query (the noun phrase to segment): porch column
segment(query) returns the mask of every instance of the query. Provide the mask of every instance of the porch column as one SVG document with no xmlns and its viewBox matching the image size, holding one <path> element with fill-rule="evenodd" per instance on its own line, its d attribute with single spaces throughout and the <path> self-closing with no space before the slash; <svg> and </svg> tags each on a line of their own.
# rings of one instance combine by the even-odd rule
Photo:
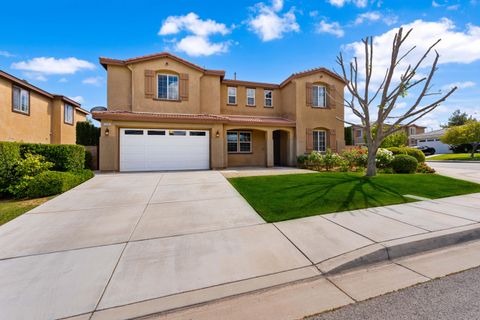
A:
<svg viewBox="0 0 480 320">
<path fill-rule="evenodd" d="M 290 166 L 296 166 L 297 164 L 295 150 L 295 142 L 294 131 L 292 130 L 290 130 L 288 134 L 288 141 L 289 157 L 289 161 L 288 161 Z"/>
<path fill-rule="evenodd" d="M 267 167 L 273 167 L 274 165 L 274 149 L 273 134 L 273 130 L 269 129 L 265 132 L 266 139 L 265 137 L 266 143 L 266 156 L 267 162 L 266 160 Z"/>
</svg>

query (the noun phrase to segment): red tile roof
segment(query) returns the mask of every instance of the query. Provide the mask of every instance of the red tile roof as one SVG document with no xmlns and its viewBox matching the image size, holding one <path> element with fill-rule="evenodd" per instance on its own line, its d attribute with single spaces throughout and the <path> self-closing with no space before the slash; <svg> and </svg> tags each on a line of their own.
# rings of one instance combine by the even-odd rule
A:
<svg viewBox="0 0 480 320">
<path fill-rule="evenodd" d="M 194 114 L 161 113 L 140 112 L 118 111 L 94 111 L 92 114 L 93 118 L 97 120 L 144 121 L 158 121 L 174 123 L 217 123 L 238 124 L 253 125 L 274 126 L 295 127 L 295 121 L 283 118 L 256 116 L 230 115 Z"/>
</svg>

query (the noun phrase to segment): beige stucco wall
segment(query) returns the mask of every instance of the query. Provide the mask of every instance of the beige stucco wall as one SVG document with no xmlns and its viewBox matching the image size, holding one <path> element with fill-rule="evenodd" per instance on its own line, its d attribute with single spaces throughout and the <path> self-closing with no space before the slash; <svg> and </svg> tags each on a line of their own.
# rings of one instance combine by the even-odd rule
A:
<svg viewBox="0 0 480 320">
<path fill-rule="evenodd" d="M 121 66 L 109 65 L 107 75 L 107 103 L 109 110 L 131 111 L 132 104 L 131 100 L 132 94 L 131 73 L 129 69 L 125 66 Z"/>
<path fill-rule="evenodd" d="M 200 106 L 201 113 L 210 114 L 220 114 L 220 101 L 221 97 L 220 82 L 220 76 L 203 75 L 200 79 Z"/>
<path fill-rule="evenodd" d="M 237 85 L 233 85 L 221 84 L 221 113 L 225 114 L 240 115 L 254 115 L 261 116 L 282 117 L 283 115 L 280 98 L 280 89 L 271 89 L 260 87 Z M 228 104 L 228 87 L 237 87 L 237 103 L 233 105 Z M 246 103 L 246 89 L 248 88 L 255 89 L 255 106 L 248 106 Z M 264 90 L 273 90 L 273 107 L 265 107 L 264 102 Z"/>
<path fill-rule="evenodd" d="M 307 76 L 293 80 L 295 82 L 296 124 L 296 136 L 297 134 L 296 148 L 297 156 L 306 153 L 306 128 L 315 129 L 315 128 L 326 129 L 331 134 L 336 134 L 334 138 L 327 142 L 328 147 L 335 151 L 339 152 L 343 149 L 345 144 L 344 139 L 344 123 L 336 118 L 343 119 L 344 115 L 343 98 L 343 83 L 335 78 L 320 73 Z M 336 88 L 335 109 L 325 108 L 315 108 L 306 106 L 306 82 L 327 84 Z"/>
<path fill-rule="evenodd" d="M 28 115 L 15 112 L 12 111 L 12 83 L 6 79 L 0 78 L 0 141 L 20 141 L 38 143 L 51 143 L 51 138 L 50 134 L 51 128 L 51 116 L 52 104 L 51 99 L 30 90 L 30 114 Z"/>
</svg>

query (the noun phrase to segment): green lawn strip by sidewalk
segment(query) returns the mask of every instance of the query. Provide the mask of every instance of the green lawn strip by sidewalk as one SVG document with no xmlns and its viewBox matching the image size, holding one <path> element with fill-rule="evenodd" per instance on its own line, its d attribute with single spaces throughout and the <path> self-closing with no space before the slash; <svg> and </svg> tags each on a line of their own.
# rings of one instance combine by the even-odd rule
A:
<svg viewBox="0 0 480 320">
<path fill-rule="evenodd" d="M 471 193 L 480 192 L 480 184 L 455 179 L 435 174 L 380 174 L 375 177 L 368 178 L 359 173 L 324 172 L 320 173 L 230 178 L 230 182 L 267 222 L 274 222 L 328 213 L 372 207 L 411 202 L 417 200 L 402 196 L 408 194 L 428 198 L 438 198 Z"/>
<path fill-rule="evenodd" d="M 428 161 L 433 160 L 455 160 L 474 161 L 480 161 L 480 154 L 478 153 L 475 154 L 473 159 L 471 158 L 471 154 L 469 153 L 464 153 L 462 154 L 443 154 L 430 157 L 429 156 L 426 160 Z"/>
<path fill-rule="evenodd" d="M 15 218 L 47 201 L 53 197 L 46 197 L 44 198 L 40 198 L 28 200 L 8 200 L 0 199 L 0 226 Z"/>
</svg>

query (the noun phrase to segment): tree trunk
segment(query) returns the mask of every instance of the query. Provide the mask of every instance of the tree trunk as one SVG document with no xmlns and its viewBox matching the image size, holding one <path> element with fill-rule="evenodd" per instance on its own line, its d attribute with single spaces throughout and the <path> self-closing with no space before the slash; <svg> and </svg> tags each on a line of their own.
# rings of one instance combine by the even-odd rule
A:
<svg viewBox="0 0 480 320">
<path fill-rule="evenodd" d="M 376 175 L 376 155 L 378 148 L 379 147 L 369 147 L 368 150 L 367 169 L 366 177 L 371 177 Z"/>
<path fill-rule="evenodd" d="M 479 144 L 478 143 L 474 143 L 473 145 L 472 143 L 472 147 L 471 158 L 473 159 L 475 156 L 475 152 Z"/>
</svg>

